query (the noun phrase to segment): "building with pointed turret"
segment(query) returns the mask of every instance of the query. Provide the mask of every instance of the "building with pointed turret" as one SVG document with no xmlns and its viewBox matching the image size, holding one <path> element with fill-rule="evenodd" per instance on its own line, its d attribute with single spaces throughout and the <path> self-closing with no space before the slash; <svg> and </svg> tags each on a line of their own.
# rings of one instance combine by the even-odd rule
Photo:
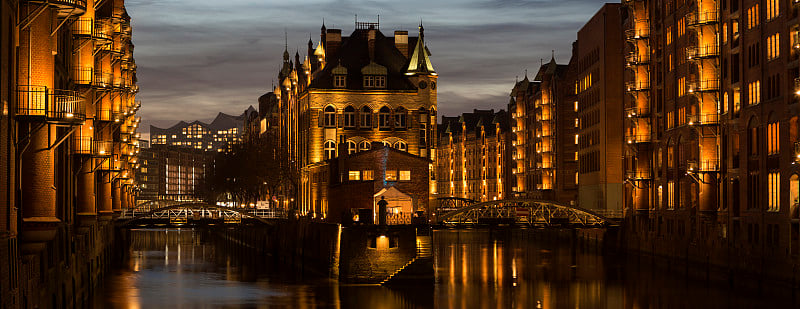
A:
<svg viewBox="0 0 800 309">
<path fill-rule="evenodd" d="M 342 29 L 328 29 L 323 25 L 317 46 L 310 40 L 303 61 L 297 52 L 292 60 L 287 49 L 283 54 L 283 64 L 278 76 L 280 81 L 271 92 L 261 98 L 267 111 L 260 111 L 262 117 L 269 115 L 269 121 L 262 119 L 262 132 L 276 132 L 278 147 L 288 153 L 287 168 L 293 172 L 293 188 L 286 195 L 298 201 L 293 207 L 303 214 L 326 216 L 328 212 L 328 190 L 319 179 L 325 178 L 327 160 L 370 150 L 375 142 L 426 160 L 434 160 L 436 147 L 437 75 L 424 40 L 424 27 L 420 24 L 418 37 L 410 37 L 407 31 L 395 31 L 392 37 L 381 32 L 379 23 L 356 22 L 354 31 L 348 36 L 342 36 Z M 414 210 L 427 210 L 428 200 L 418 199 L 414 201 Z M 423 182 L 429 183 L 428 190 L 435 190 L 432 163 L 429 175 Z M 392 186 L 391 181 L 386 182 L 385 186 Z"/>
</svg>

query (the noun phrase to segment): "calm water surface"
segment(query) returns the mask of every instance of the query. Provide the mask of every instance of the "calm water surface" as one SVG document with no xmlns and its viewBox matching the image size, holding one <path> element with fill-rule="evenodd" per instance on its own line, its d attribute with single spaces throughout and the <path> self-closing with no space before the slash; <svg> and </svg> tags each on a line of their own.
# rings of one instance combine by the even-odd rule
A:
<svg viewBox="0 0 800 309">
<path fill-rule="evenodd" d="M 401 288 L 342 284 L 278 264 L 268 258 L 215 242 L 206 232 L 188 229 L 145 229 L 131 231 L 128 257 L 114 268 L 94 298 L 95 308 L 538 308 L 685 308 L 800 308 L 788 289 L 755 285 L 733 289 L 686 278 L 685 271 L 655 269 L 616 257 L 605 257 L 592 250 L 563 243 L 539 241 L 519 233 L 512 236 L 508 231 L 468 230 L 434 232 L 437 283 L 432 286 L 417 286 Z"/>
</svg>

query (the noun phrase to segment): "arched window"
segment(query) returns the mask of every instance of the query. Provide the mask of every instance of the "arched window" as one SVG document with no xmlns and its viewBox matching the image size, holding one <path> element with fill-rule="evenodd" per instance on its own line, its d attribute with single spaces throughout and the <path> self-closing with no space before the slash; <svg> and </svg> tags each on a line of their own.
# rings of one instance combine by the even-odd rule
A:
<svg viewBox="0 0 800 309">
<path fill-rule="evenodd" d="M 391 143 L 390 143 L 386 141 L 381 142 L 383 143 L 383 146 L 389 148 L 387 147 L 392 147 Z"/>
<path fill-rule="evenodd" d="M 406 127 L 406 119 L 407 115 L 406 110 L 402 107 L 398 107 L 395 111 L 395 120 L 394 124 L 396 129 L 405 129 Z"/>
<path fill-rule="evenodd" d="M 408 151 L 408 148 L 406 143 L 402 141 L 399 141 L 394 144 L 394 148 L 403 151 Z"/>
<path fill-rule="evenodd" d="M 382 129 L 389 129 L 391 125 L 391 121 L 390 116 L 391 111 L 388 107 L 384 106 L 379 111 L 379 128 Z"/>
<path fill-rule="evenodd" d="M 335 127 L 336 125 L 336 112 L 334 107 L 332 106 L 327 106 L 324 110 L 324 126 L 327 127 Z"/>
<path fill-rule="evenodd" d="M 371 143 L 368 141 L 361 141 L 359 145 L 359 151 L 365 151 L 370 150 L 371 146 Z"/>
<path fill-rule="evenodd" d="M 372 110 L 368 106 L 364 106 L 361 110 L 360 115 L 360 127 L 363 128 L 371 128 L 372 126 Z"/>
<path fill-rule="evenodd" d="M 348 154 L 353 154 L 357 152 L 357 146 L 355 142 L 350 140 L 347 141 L 347 146 Z"/>
<path fill-rule="evenodd" d="M 324 142 L 324 149 L 325 159 L 332 159 L 336 157 L 336 153 L 335 142 L 331 140 L 327 140 L 329 141 Z"/>
<path fill-rule="evenodd" d="M 347 128 L 351 128 L 355 127 L 355 109 L 351 106 L 347 106 L 344 110 L 344 127 Z"/>
</svg>

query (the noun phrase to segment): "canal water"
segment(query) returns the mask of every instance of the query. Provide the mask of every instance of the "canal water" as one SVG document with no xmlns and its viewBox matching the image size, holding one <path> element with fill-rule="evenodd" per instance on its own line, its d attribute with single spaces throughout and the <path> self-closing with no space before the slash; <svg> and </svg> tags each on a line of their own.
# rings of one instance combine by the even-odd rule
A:
<svg viewBox="0 0 800 309">
<path fill-rule="evenodd" d="M 447 230 L 434 232 L 436 284 L 405 287 L 387 287 L 367 285 L 349 285 L 312 275 L 252 253 L 216 241 L 205 231 L 188 229 L 142 229 L 131 231 L 127 256 L 114 267 L 94 296 L 95 308 L 449 308 L 759 308 L 799 308 L 800 304 L 788 288 L 775 287 L 754 283 L 731 288 L 729 284 L 709 283 L 703 280 L 689 279 L 685 271 L 653 266 L 635 259 L 600 253 L 594 248 L 563 241 L 542 241 L 534 232 L 522 233 L 505 230 Z"/>
</svg>

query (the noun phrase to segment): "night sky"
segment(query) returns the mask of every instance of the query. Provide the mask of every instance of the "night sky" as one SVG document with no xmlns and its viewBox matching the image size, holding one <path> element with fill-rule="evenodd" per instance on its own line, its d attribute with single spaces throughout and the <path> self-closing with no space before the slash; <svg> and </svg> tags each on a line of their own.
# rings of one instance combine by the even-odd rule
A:
<svg viewBox="0 0 800 309">
<path fill-rule="evenodd" d="M 602 6 L 603 1 L 583 0 L 514 0 L 482 1 L 478 0 L 334 1 L 293 0 L 287 1 L 227 0 L 127 0 L 126 6 L 133 23 L 133 39 L 142 107 L 139 113 L 143 118 L 143 134 L 146 139 L 150 124 L 166 128 L 178 121 L 209 120 L 219 112 L 238 115 L 250 105 L 257 106 L 257 98 L 268 91 L 279 69 L 284 48 L 284 31 L 288 32 L 288 45 L 291 56 L 299 49 L 302 60 L 309 37 L 317 44 L 323 17 L 328 28 L 341 28 L 344 36 L 349 36 L 354 27 L 354 15 L 358 15 L 359 21 L 375 22 L 380 14 L 381 31 L 388 36 L 395 30 L 408 30 L 410 36 L 417 36 L 417 26 L 422 18 L 426 32 L 426 42 L 432 54 L 431 58 L 439 76 L 439 115 L 454 115 L 477 108 L 505 108 L 510 90 L 517 76 L 521 79 L 527 68 L 532 78 L 541 60 L 549 60 L 553 49 L 558 63 L 568 63 L 577 30 Z"/>
</svg>

